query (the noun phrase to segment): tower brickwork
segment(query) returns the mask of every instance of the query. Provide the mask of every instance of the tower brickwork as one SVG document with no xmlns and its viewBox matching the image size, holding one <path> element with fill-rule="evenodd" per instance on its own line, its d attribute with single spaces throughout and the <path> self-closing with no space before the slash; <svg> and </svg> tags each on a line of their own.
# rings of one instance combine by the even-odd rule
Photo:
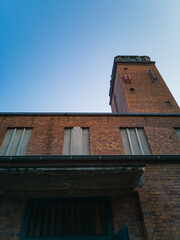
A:
<svg viewBox="0 0 180 240">
<path fill-rule="evenodd" d="M 155 65 L 155 62 L 151 61 L 149 57 L 143 56 L 117 56 L 114 60 L 110 90 L 110 103 L 112 112 L 127 113 L 179 113 L 180 111 L 179 107 L 167 86 Z"/>
<path fill-rule="evenodd" d="M 113 113 L 0 113 L 0 240 L 28 240 L 32 239 L 71 240 L 83 239 L 104 240 L 151 240 L 180 239 L 180 149 L 180 117 L 179 108 L 153 62 L 147 56 L 117 56 L 114 61 L 110 91 L 110 102 Z"/>
</svg>

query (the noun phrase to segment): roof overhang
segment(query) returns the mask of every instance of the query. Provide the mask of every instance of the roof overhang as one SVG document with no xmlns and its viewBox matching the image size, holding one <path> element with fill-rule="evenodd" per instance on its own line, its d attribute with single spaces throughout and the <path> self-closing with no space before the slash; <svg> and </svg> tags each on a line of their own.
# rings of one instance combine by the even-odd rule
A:
<svg viewBox="0 0 180 240">
<path fill-rule="evenodd" d="M 106 188 L 114 189 L 131 190 L 137 187 L 139 181 L 145 169 L 145 164 L 134 163 L 130 163 L 126 160 L 123 161 L 119 158 L 114 159 L 110 156 L 104 159 L 103 156 L 32 156 L 24 156 L 19 157 L 0 157 L 0 191 L 7 190 L 57 190 L 92 189 L 108 189 Z"/>
<path fill-rule="evenodd" d="M 120 165 L 118 166 L 110 166 L 76 167 L 69 167 L 63 168 L 59 167 L 53 168 L 20 168 L 4 170 L 0 169 L 0 190 L 11 190 L 44 189 L 104 189 L 108 188 L 128 190 L 133 189 L 136 187 L 143 173 L 145 167 L 144 165 L 134 166 L 131 165 L 127 166 Z"/>
<path fill-rule="evenodd" d="M 53 156 L 50 155 L 46 156 L 0 156 L 0 190 L 49 190 L 60 189 L 64 190 L 87 189 L 108 189 L 131 190 L 137 187 L 143 173 L 147 164 L 180 164 L 180 155 L 79 155 L 81 156 L 74 155 L 62 156 L 64 155 Z"/>
</svg>

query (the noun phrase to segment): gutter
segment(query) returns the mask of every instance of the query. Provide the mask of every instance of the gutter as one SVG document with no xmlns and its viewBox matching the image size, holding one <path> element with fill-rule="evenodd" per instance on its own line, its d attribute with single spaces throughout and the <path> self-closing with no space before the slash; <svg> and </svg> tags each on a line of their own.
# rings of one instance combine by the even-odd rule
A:
<svg viewBox="0 0 180 240">
<path fill-rule="evenodd" d="M 104 112 L 100 113 L 96 113 L 94 112 L 90 113 L 72 112 L 36 112 L 2 112 L 1 114 L 0 112 L 0 116 L 159 116 L 157 117 L 163 116 L 161 117 L 166 116 L 171 117 L 178 116 L 179 118 L 180 114 L 180 113 L 107 113 L 109 112 L 105 113 Z"/>
<path fill-rule="evenodd" d="M 0 167 L 16 167 L 20 166 L 25 167 L 52 167 L 65 167 L 69 166 L 74 167 L 80 166 L 83 167 L 87 166 L 91 167 L 95 166 L 100 167 L 120 165 L 126 166 L 143 165 L 150 163 L 171 163 L 169 164 L 176 163 L 180 164 L 180 155 L 47 155 L 43 156 L 37 155 L 39 156 L 0 156 Z"/>
<path fill-rule="evenodd" d="M 24 171 L 22 172 L 31 171 L 38 171 L 42 172 L 47 171 L 87 171 L 115 171 L 113 172 L 122 171 L 127 171 L 129 172 L 137 170 L 144 172 L 145 170 L 146 165 L 144 164 L 138 165 L 134 165 L 130 164 L 132 165 L 116 165 L 118 166 L 110 165 L 112 166 L 106 165 L 97 165 L 92 167 L 92 165 L 82 166 L 77 165 L 73 165 L 67 166 L 63 165 L 59 167 L 51 166 L 42 166 L 44 165 L 38 166 L 25 166 L 27 165 L 21 166 L 0 166 L 0 172 L 7 172 L 12 171 L 14 172 L 19 171 L 17 172 Z"/>
</svg>

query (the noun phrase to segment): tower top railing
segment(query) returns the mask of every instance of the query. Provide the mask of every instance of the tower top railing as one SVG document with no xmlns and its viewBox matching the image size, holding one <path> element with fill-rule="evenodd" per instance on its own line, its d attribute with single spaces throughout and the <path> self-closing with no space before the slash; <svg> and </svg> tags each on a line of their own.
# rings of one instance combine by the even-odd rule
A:
<svg viewBox="0 0 180 240">
<path fill-rule="evenodd" d="M 119 55 L 121 56 L 116 56 L 114 59 L 114 63 L 125 62 L 151 62 L 151 60 L 149 56 L 139 56 L 131 55 L 133 56 L 127 55 Z"/>
</svg>

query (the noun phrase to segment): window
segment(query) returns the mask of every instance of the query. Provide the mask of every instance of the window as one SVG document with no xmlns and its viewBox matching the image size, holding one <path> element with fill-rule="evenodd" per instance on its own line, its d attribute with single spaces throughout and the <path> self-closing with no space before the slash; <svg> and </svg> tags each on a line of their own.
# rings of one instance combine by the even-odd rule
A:
<svg viewBox="0 0 180 240">
<path fill-rule="evenodd" d="M 0 148 L 0 155 L 10 156 L 13 155 L 26 155 L 32 131 L 32 129 L 26 128 L 9 128 L 7 131 L 2 144 Z"/>
<path fill-rule="evenodd" d="M 121 128 L 120 130 L 123 144 L 124 148 L 125 154 L 130 155 L 147 155 L 151 154 L 151 152 L 146 136 L 143 128 Z"/>
<path fill-rule="evenodd" d="M 175 128 L 175 130 L 179 138 L 180 138 L 180 128 Z"/>
<path fill-rule="evenodd" d="M 97 240 L 107 236 L 112 235 L 113 231 L 112 226 L 112 222 L 110 206 L 110 202 L 108 198 L 92 198 L 72 199 L 62 199 L 40 200 L 33 200 L 28 203 L 27 209 L 25 217 L 21 236 L 21 240 L 30 239 L 59 239 L 68 237 L 79 239 L 79 237 L 86 237 L 91 236 L 94 240 L 97 236 Z"/>
<path fill-rule="evenodd" d="M 166 101 L 166 105 L 168 106 L 172 106 L 171 102 L 170 101 Z"/>
<path fill-rule="evenodd" d="M 89 128 L 74 127 L 72 128 L 65 128 L 64 135 L 63 154 L 64 155 L 89 155 L 90 151 L 89 136 Z"/>
<path fill-rule="evenodd" d="M 130 92 L 134 93 L 135 91 L 135 89 L 134 88 L 130 88 Z"/>
</svg>

